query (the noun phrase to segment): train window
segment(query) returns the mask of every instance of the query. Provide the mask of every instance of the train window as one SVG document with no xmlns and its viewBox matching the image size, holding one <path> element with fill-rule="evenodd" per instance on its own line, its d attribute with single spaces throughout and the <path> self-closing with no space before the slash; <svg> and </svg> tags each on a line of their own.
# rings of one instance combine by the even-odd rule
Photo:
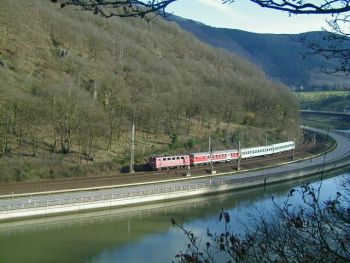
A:
<svg viewBox="0 0 350 263">
<path fill-rule="evenodd" d="M 163 161 L 166 161 L 166 158 L 163 158 Z"/>
<path fill-rule="evenodd" d="M 172 160 L 175 160 L 175 157 L 172 157 Z"/>
<path fill-rule="evenodd" d="M 176 157 L 177 160 L 181 159 L 179 158 L 181 157 Z"/>
<path fill-rule="evenodd" d="M 184 158 L 185 157 L 181 157 L 182 161 Z"/>
</svg>

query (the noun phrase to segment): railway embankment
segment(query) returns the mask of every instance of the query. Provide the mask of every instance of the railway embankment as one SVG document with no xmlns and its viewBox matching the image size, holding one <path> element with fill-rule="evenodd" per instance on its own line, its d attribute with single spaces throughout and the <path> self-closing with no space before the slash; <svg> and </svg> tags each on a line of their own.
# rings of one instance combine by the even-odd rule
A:
<svg viewBox="0 0 350 263">
<path fill-rule="evenodd" d="M 106 209 L 114 207 L 140 206 L 141 210 L 143 204 L 154 202 L 165 202 L 168 200 L 190 198 L 194 196 L 211 194 L 219 192 L 242 189 L 252 187 L 263 187 L 268 184 L 277 183 L 289 180 L 297 179 L 308 176 L 318 174 L 322 177 L 324 173 L 332 170 L 341 168 L 350 165 L 350 139 L 345 136 L 331 131 L 329 134 L 337 143 L 336 148 L 305 160 L 293 161 L 276 166 L 263 169 L 244 171 L 233 174 L 217 174 L 213 176 L 198 177 L 192 180 L 178 180 L 180 181 L 146 184 L 132 185 L 125 187 L 98 189 L 74 192 L 70 192 L 50 194 L 34 196 L 26 196 L 15 198 L 5 198 L 0 200 L 0 220 L 11 220 L 28 217 L 41 216 L 45 216 L 62 213 L 66 213 L 81 212 L 94 209 Z M 309 129 L 312 131 L 325 134 L 323 130 Z"/>
</svg>

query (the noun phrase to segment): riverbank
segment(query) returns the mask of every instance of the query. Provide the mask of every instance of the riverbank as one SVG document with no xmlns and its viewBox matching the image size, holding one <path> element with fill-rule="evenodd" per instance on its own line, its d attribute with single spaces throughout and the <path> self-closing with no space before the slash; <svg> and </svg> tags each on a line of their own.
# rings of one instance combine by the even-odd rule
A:
<svg viewBox="0 0 350 263">
<path fill-rule="evenodd" d="M 223 174 L 218 174 L 215 176 L 208 176 L 191 180 L 162 183 L 163 184 L 142 185 L 112 189 L 92 190 L 80 192 L 39 196 L 32 196 L 20 198 L 14 198 L 2 199 L 0 207 L 0 220 L 6 220 L 35 216 L 45 216 L 60 213 L 67 213 L 84 211 L 92 209 L 103 209 L 115 207 L 122 207 L 140 205 L 147 203 L 158 202 L 163 202 L 170 200 L 185 198 L 189 198 L 193 196 L 210 194 L 220 192 L 260 186 L 300 178 L 319 173 L 322 175 L 324 172 L 346 166 L 350 164 L 350 140 L 344 136 L 334 133 L 328 133 L 337 141 L 338 147 L 333 151 L 314 158 L 310 160 L 291 162 L 287 163 L 282 166 L 274 167 L 267 169 L 245 172 L 241 172 L 233 175 Z M 323 131 L 316 131 L 325 134 Z"/>
<path fill-rule="evenodd" d="M 155 172 L 137 172 L 133 174 L 118 174 L 103 176 L 85 177 L 43 180 L 32 182 L 16 182 L 0 183 L 0 198 L 25 196 L 26 195 L 32 195 L 56 193 L 71 192 L 83 189 L 92 190 L 129 186 L 136 184 L 173 181 L 186 179 L 199 178 L 205 176 L 211 175 L 211 171 L 209 167 L 202 166 L 200 167 L 191 167 L 191 178 L 185 177 L 188 173 L 188 169 L 171 169 L 167 171 Z M 286 152 L 273 156 L 242 160 L 240 167 L 242 171 L 257 169 L 266 168 L 288 162 L 294 157 L 294 161 L 312 157 L 327 150 L 336 143 L 329 139 L 330 143 L 321 143 L 314 146 L 312 141 L 298 146 L 294 152 Z M 219 174 L 232 174 L 237 172 L 237 162 L 231 162 L 233 163 L 215 164 L 215 171 Z"/>
</svg>

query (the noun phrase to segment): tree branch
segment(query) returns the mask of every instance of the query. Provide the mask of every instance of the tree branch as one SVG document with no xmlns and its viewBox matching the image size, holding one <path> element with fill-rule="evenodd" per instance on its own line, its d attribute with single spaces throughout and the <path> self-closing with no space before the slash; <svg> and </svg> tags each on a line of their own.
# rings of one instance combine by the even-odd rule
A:
<svg viewBox="0 0 350 263">
<path fill-rule="evenodd" d="M 349 12 L 350 10 L 350 0 L 325 0 L 317 4 L 313 1 L 309 1 L 299 0 L 300 1 L 292 0 L 249 0 L 252 2 L 264 8 L 274 9 L 280 11 L 288 12 L 292 14 L 333 14 Z M 236 1 L 234 0 L 221 0 L 225 4 L 227 3 L 230 4 Z"/>
<path fill-rule="evenodd" d="M 165 8 L 170 4 L 178 0 L 152 0 L 148 1 L 130 0 L 51 0 L 51 2 L 60 3 L 62 9 L 63 8 L 69 6 L 78 6 L 84 10 L 93 12 L 95 14 L 99 14 L 104 17 L 109 18 L 114 16 L 123 17 L 139 17 L 143 18 L 147 20 L 152 20 L 155 16 L 160 15 L 165 15 Z"/>
</svg>

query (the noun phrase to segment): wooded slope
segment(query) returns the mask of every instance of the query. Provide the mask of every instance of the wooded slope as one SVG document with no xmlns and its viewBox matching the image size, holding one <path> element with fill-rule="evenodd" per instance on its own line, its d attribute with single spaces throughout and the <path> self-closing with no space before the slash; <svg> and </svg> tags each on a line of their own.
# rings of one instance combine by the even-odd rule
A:
<svg viewBox="0 0 350 263">
<path fill-rule="evenodd" d="M 324 73 L 323 71 L 333 71 L 337 66 L 334 61 L 327 60 L 319 55 L 311 55 L 311 50 L 308 49 L 306 45 L 302 44 L 301 39 L 305 39 L 309 42 L 320 43 L 327 43 L 326 32 L 309 32 L 298 34 L 264 34 L 248 32 L 234 29 L 218 28 L 213 27 L 194 21 L 175 16 L 171 16 L 166 18 L 177 23 L 184 29 L 191 32 L 201 40 L 214 46 L 222 48 L 240 55 L 262 68 L 270 78 L 280 81 L 287 85 L 292 89 L 300 90 L 301 86 L 304 90 L 339 90 L 348 89 L 350 85 L 350 81 L 348 76 L 342 76 Z M 327 47 L 330 44 L 323 44 Z"/>
<path fill-rule="evenodd" d="M 222 147 L 226 146 L 226 138 L 230 136 L 232 144 L 244 139 L 245 134 L 233 133 L 226 127 L 235 126 L 246 127 L 246 144 L 263 142 L 266 134 L 273 140 L 292 138 L 298 133 L 298 106 L 291 92 L 281 85 L 268 80 L 258 68 L 240 57 L 204 44 L 175 24 L 159 19 L 151 24 L 139 19 L 102 18 L 73 8 L 59 9 L 48 1 L 20 0 L 2 0 L 0 6 L 0 164 L 7 167 L 7 161 L 14 167 L 21 167 L 17 160 L 25 163 L 30 160 L 48 163 L 45 167 L 50 167 L 57 163 L 77 167 L 88 162 L 126 164 L 129 156 L 129 133 L 133 120 L 136 124 L 137 138 L 137 159 L 142 163 L 149 155 L 169 151 L 182 151 L 200 148 L 200 139 L 207 140 L 209 133 L 222 134 Z M 44 173 L 40 169 L 31 174 L 35 178 Z M 23 168 L 18 168 L 19 174 L 23 173 Z"/>
</svg>

